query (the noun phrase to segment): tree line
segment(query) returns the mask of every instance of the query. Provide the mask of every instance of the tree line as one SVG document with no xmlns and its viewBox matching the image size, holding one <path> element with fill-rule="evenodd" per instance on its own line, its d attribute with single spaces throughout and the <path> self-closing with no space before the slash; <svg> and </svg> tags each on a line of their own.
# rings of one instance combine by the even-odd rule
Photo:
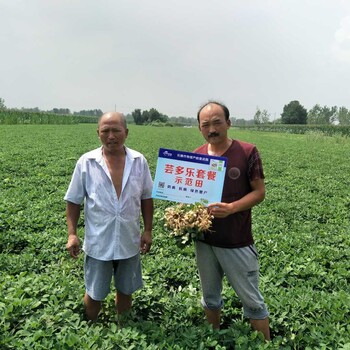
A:
<svg viewBox="0 0 350 350">
<path fill-rule="evenodd" d="M 316 125 L 331 125 L 338 124 L 342 126 L 346 126 L 350 125 L 350 110 L 343 106 L 338 108 L 337 106 L 328 107 L 317 104 L 308 111 L 305 107 L 300 104 L 300 102 L 295 100 L 285 105 L 281 114 L 281 118 L 273 121 L 273 123 L 286 124 L 296 124 L 303 125 L 301 124 Z M 260 110 L 258 107 L 254 116 L 252 124 L 267 124 L 271 122 L 270 120 L 271 116 L 267 110 Z"/>
<path fill-rule="evenodd" d="M 166 115 L 161 113 L 154 108 L 152 108 L 148 110 L 135 109 L 131 114 L 127 115 L 127 121 L 133 122 L 137 125 L 154 125 L 156 126 L 165 125 L 169 126 L 174 125 L 186 125 L 190 126 L 198 124 L 197 123 L 196 119 L 189 117 L 185 117 L 181 116 L 177 117 L 170 117 Z"/>
<path fill-rule="evenodd" d="M 50 110 L 40 110 L 38 107 L 30 108 L 23 107 L 19 109 L 15 108 L 7 108 L 5 104 L 5 100 L 4 99 L 0 97 L 0 111 L 8 110 L 13 111 L 19 111 L 33 113 L 46 113 L 50 114 L 67 115 L 88 116 L 96 117 L 100 117 L 103 113 L 101 109 L 82 110 L 78 111 L 72 111 L 71 112 L 69 108 L 54 108 Z"/>
<path fill-rule="evenodd" d="M 16 123 L 44 123 L 48 120 L 53 124 L 55 115 L 63 117 L 59 119 L 60 124 L 63 120 L 69 120 L 69 123 L 80 122 L 88 123 L 89 122 L 94 123 L 104 112 L 100 109 L 81 110 L 73 113 L 69 108 L 54 108 L 50 110 L 40 110 L 38 107 L 30 108 L 23 107 L 19 109 L 15 108 L 7 108 L 4 99 L 0 97 L 0 112 L 7 112 L 5 116 L 3 113 L 0 117 L 2 124 L 15 122 Z M 166 115 L 161 113 L 154 108 L 150 108 L 152 109 L 141 111 L 141 109 L 136 109 L 131 113 L 126 114 L 126 119 L 128 123 L 134 123 L 138 125 L 153 125 L 157 126 L 164 125 L 196 125 L 196 119 L 189 117 L 180 116 L 178 117 L 169 117 Z M 75 121 L 74 117 L 80 117 Z M 63 116 L 67 117 L 64 119 Z"/>
<path fill-rule="evenodd" d="M 279 119 L 271 118 L 271 114 L 265 109 L 262 110 L 258 107 L 252 119 L 248 120 L 242 118 L 232 117 L 231 120 L 233 125 L 242 126 L 270 124 L 294 124 L 301 125 L 305 124 L 312 125 L 333 125 L 350 126 L 350 110 L 344 106 L 340 107 L 334 106 L 330 107 L 317 104 L 308 110 L 296 100 L 294 100 L 285 105 Z M 193 126 L 198 124 L 196 118 L 182 116 L 174 117 L 170 117 L 160 112 L 154 108 L 147 110 L 136 109 L 132 112 L 126 115 L 127 122 L 139 125 L 152 125 L 156 126 L 171 125 L 182 125 Z M 91 122 L 95 122 L 96 118 L 100 117 L 103 113 L 101 109 L 82 110 L 76 112 L 72 112 L 67 108 L 53 108 L 52 110 L 42 111 L 38 107 L 32 108 L 10 109 L 6 108 L 4 99 L 0 98 L 0 111 L 11 111 L 35 113 L 35 114 L 46 113 L 55 115 L 78 116 L 82 116 L 86 117 L 85 122 L 89 122 L 91 116 Z"/>
</svg>

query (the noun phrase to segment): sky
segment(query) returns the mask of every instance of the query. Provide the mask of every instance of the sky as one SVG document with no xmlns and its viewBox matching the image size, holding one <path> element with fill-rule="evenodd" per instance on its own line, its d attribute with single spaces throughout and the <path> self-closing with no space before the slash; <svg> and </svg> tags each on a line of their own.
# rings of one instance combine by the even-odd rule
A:
<svg viewBox="0 0 350 350">
<path fill-rule="evenodd" d="M 310 109 L 316 104 L 350 108 L 350 0 L 132 0 L 0 0 L 0 95 L 8 108 L 37 107 L 41 109 L 68 108 L 73 112 L 85 109 L 100 109 L 105 112 L 115 110 L 127 114 L 138 108 L 144 111 L 155 107 L 160 113 L 170 116 L 195 117 L 199 106 L 209 100 L 216 100 L 226 104 L 234 118 L 252 119 L 257 109 L 267 110 L 273 120 L 279 118 L 285 104 L 297 99 L 305 108 Z"/>
</svg>

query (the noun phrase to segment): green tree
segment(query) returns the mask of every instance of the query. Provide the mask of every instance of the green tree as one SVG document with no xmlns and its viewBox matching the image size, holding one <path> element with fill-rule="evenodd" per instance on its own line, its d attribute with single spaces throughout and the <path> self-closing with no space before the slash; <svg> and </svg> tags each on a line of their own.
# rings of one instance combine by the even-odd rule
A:
<svg viewBox="0 0 350 350">
<path fill-rule="evenodd" d="M 160 121 L 165 123 L 166 122 L 170 119 L 169 118 L 168 116 L 164 114 L 160 114 L 160 120 L 159 118 Z"/>
<path fill-rule="evenodd" d="M 254 119 L 254 124 L 258 125 L 261 124 L 266 124 L 269 122 L 270 116 L 270 115 L 267 110 L 265 110 L 261 111 L 260 108 L 257 107 L 257 110 L 254 116 L 253 121 Z"/>
<path fill-rule="evenodd" d="M 142 113 L 142 124 L 148 124 L 150 121 L 150 115 L 149 111 L 145 110 Z"/>
<path fill-rule="evenodd" d="M 321 106 L 318 104 L 316 104 L 313 108 L 308 111 L 307 122 L 309 124 L 318 124 L 318 122 L 320 118 L 321 110 Z"/>
<path fill-rule="evenodd" d="M 197 125 L 197 121 L 195 118 L 180 116 L 177 117 L 173 116 L 169 118 L 166 116 L 164 117 L 168 118 L 165 120 L 168 121 L 171 123 L 188 126 L 195 125 Z"/>
<path fill-rule="evenodd" d="M 21 110 L 22 111 L 26 112 L 39 113 L 41 112 L 39 108 L 39 107 L 30 108 L 22 107 Z"/>
<path fill-rule="evenodd" d="M 53 108 L 53 110 L 52 111 L 48 111 L 51 113 L 65 115 L 69 115 L 71 113 L 70 110 L 71 109 L 65 108 Z"/>
<path fill-rule="evenodd" d="M 322 118 L 322 120 L 324 124 L 331 124 L 337 120 L 337 112 L 338 108 L 335 106 L 330 107 L 326 106 L 325 105 L 322 109 L 323 120 Z"/>
<path fill-rule="evenodd" d="M 168 116 L 162 114 L 154 108 L 151 108 L 148 112 L 148 122 L 151 123 L 155 121 L 164 122 L 166 122 L 168 120 Z"/>
<path fill-rule="evenodd" d="M 281 115 L 281 120 L 283 124 L 306 124 L 307 122 L 307 110 L 298 102 L 300 101 L 291 101 L 290 103 L 284 106 L 283 111 Z"/>
<path fill-rule="evenodd" d="M 74 112 L 74 115 L 88 116 L 92 116 L 99 117 L 103 114 L 102 110 L 98 109 L 94 109 L 92 110 L 81 110 L 78 112 Z"/>
<path fill-rule="evenodd" d="M 141 109 L 135 109 L 131 114 L 133 118 L 136 125 L 142 125 L 143 123 L 142 115 L 141 113 Z"/>
<path fill-rule="evenodd" d="M 231 125 L 236 126 L 245 126 L 247 122 L 245 119 L 241 118 L 235 118 L 234 123 Z"/>
<path fill-rule="evenodd" d="M 335 106 L 331 107 L 325 106 L 321 107 L 318 103 L 313 108 L 308 111 L 308 113 L 307 120 L 308 124 L 315 124 L 319 125 L 324 124 L 330 124 L 334 122 L 337 118 L 337 107 Z"/>
<path fill-rule="evenodd" d="M 154 108 L 151 108 L 149 111 L 145 110 L 141 112 L 141 110 L 139 109 L 135 109 L 132 113 L 132 114 L 135 124 L 140 125 L 149 124 L 156 121 L 161 122 L 165 122 L 169 119 L 168 116 L 164 115 L 159 112 Z"/>
<path fill-rule="evenodd" d="M 155 108 L 151 108 L 149 111 L 149 121 L 152 122 L 160 119 L 160 114 Z"/>
<path fill-rule="evenodd" d="M 337 114 L 337 119 L 340 125 L 342 126 L 346 126 L 350 125 L 350 110 L 343 106 L 344 107 L 340 107 Z"/>
<path fill-rule="evenodd" d="M 134 123 L 134 119 L 131 113 L 129 113 L 125 115 L 125 117 L 127 124 Z"/>
<path fill-rule="evenodd" d="M 0 98 L 0 110 L 5 110 L 6 108 L 5 104 L 5 100 L 2 98 Z"/>
<path fill-rule="evenodd" d="M 262 113 L 260 109 L 258 107 L 256 111 L 256 112 L 253 118 L 254 122 L 254 124 L 258 125 L 261 124 L 261 113 Z"/>
</svg>

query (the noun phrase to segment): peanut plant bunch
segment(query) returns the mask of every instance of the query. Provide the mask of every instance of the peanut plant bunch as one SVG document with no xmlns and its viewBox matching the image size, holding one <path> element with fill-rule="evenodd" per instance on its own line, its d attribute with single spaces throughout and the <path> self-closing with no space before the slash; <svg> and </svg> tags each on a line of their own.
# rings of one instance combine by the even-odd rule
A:
<svg viewBox="0 0 350 350">
<path fill-rule="evenodd" d="M 175 206 L 169 207 L 165 210 L 164 218 L 165 222 L 164 227 L 170 231 L 170 236 L 175 238 L 179 246 L 184 246 L 191 243 L 192 240 L 200 239 L 203 238 L 203 233 L 210 230 L 212 222 L 213 216 L 211 215 L 206 207 L 199 203 L 191 204 L 182 204 L 182 203 Z"/>
</svg>

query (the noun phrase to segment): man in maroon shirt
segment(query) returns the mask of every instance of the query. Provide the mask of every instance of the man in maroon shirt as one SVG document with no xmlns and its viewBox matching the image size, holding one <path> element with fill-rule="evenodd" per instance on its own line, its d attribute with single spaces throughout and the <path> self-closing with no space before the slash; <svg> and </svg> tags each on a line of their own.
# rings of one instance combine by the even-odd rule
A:
<svg viewBox="0 0 350 350">
<path fill-rule="evenodd" d="M 196 256 L 203 294 L 202 301 L 208 322 L 215 328 L 220 328 L 220 313 L 223 303 L 221 295 L 223 278 L 224 274 L 242 302 L 245 316 L 249 318 L 253 329 L 262 332 L 266 340 L 270 339 L 268 312 L 258 286 L 259 269 L 257 252 L 255 247 L 251 229 L 251 208 L 261 202 L 265 196 L 264 176 L 261 159 L 255 145 L 228 138 L 228 131 L 231 125 L 227 107 L 220 103 L 211 101 L 200 108 L 197 115 L 200 130 L 207 143 L 193 152 L 204 154 L 227 157 L 228 160 L 221 203 L 211 203 L 208 207 L 214 217 L 211 232 L 206 233 L 203 241 L 196 241 Z"/>
</svg>

